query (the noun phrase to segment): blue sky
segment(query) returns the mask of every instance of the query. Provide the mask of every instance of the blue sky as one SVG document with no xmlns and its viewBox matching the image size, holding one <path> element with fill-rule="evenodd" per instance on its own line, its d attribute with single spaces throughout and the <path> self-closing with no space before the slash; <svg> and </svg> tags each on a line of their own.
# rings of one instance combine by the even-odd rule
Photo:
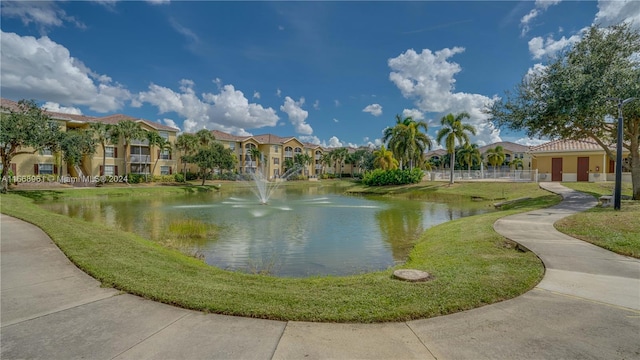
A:
<svg viewBox="0 0 640 360">
<path fill-rule="evenodd" d="M 565 1 L 348 2 L 77 1 L 61 2 L 2 2 L 0 96 L 11 99 L 33 98 L 50 110 L 97 116 L 122 113 L 170 125 L 192 132 L 203 128 L 220 130 L 239 135 L 271 133 L 282 136 L 290 136 L 329 147 L 379 144 L 383 129 L 394 124 L 396 113 L 428 122 L 430 135 L 434 138 L 442 115 L 467 111 L 479 134 L 471 140 L 482 145 L 502 140 L 530 144 L 539 143 L 540 139 L 526 139 L 521 134 L 494 128 L 480 110 L 515 86 L 524 76 L 559 51 L 578 40 L 582 29 L 596 23 L 607 25 L 628 21 L 640 27 L 640 1 Z"/>
</svg>

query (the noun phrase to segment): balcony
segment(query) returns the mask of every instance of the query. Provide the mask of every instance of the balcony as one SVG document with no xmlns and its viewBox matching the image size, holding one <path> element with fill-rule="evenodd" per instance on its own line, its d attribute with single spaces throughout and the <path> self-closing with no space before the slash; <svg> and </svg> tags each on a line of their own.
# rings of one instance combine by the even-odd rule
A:
<svg viewBox="0 0 640 360">
<path fill-rule="evenodd" d="M 130 163 L 146 164 L 150 164 L 151 162 L 150 155 L 131 155 L 130 158 Z"/>
<path fill-rule="evenodd" d="M 291 151 L 285 151 L 285 155 L 283 156 L 288 157 L 293 157 L 293 152 Z"/>
<path fill-rule="evenodd" d="M 134 140 L 131 140 L 130 145 L 135 146 L 148 146 L 149 144 L 149 143 L 148 139 L 140 140 L 136 139 L 132 139 Z"/>
</svg>

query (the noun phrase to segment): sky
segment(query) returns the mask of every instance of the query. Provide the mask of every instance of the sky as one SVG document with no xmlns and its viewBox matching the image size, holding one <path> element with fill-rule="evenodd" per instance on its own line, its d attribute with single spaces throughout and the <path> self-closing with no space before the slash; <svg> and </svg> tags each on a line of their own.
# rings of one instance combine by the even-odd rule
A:
<svg viewBox="0 0 640 360">
<path fill-rule="evenodd" d="M 640 1 L 493 1 L 331 2 L 115 1 L 1 1 L 0 74 L 0 96 L 13 100 L 32 99 L 48 110 L 99 117 L 120 113 L 176 127 L 183 132 L 194 132 L 204 128 L 240 135 L 275 134 L 329 147 L 380 145 L 384 129 L 395 124 L 396 114 L 426 122 L 433 140 L 444 114 L 467 111 L 478 133 L 470 139 L 481 146 L 504 140 L 533 146 L 546 140 L 525 138 L 524 134 L 494 127 L 482 110 L 517 85 L 523 77 L 581 38 L 582 30 L 595 23 L 605 26 L 626 21 L 640 28 Z"/>
</svg>

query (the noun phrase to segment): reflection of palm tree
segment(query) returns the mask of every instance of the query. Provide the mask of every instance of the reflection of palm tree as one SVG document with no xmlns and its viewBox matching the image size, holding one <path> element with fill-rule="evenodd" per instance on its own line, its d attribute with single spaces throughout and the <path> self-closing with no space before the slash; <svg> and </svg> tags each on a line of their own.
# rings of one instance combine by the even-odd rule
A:
<svg viewBox="0 0 640 360">
<path fill-rule="evenodd" d="M 382 144 L 379 150 L 374 151 L 374 166 L 383 170 L 393 170 L 398 168 L 398 161 L 393 157 L 393 153 L 385 148 Z"/>
<path fill-rule="evenodd" d="M 463 112 L 457 115 L 449 114 L 441 118 L 441 123 L 442 127 L 437 134 L 437 140 L 439 144 L 444 138 L 445 142 L 445 146 L 450 157 L 450 184 L 454 183 L 455 152 L 456 140 L 457 140 L 459 144 L 465 144 L 469 143 L 469 137 L 468 133 L 476 135 L 476 128 L 469 124 L 463 124 L 462 120 L 470 117 L 469 113 Z"/>
<path fill-rule="evenodd" d="M 402 261 L 406 259 L 415 242 L 419 239 L 424 230 L 423 217 L 423 205 L 421 202 L 409 201 L 404 201 L 398 206 L 391 206 L 387 209 L 377 212 L 375 216 L 382 235 L 383 240 L 389 244 L 392 251 L 392 256 L 395 261 Z"/>
</svg>

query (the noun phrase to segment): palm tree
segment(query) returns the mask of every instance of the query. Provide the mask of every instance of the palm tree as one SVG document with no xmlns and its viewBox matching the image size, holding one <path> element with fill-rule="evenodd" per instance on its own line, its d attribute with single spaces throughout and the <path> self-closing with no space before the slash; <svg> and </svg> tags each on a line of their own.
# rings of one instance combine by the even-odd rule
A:
<svg viewBox="0 0 640 360">
<path fill-rule="evenodd" d="M 393 157 L 393 153 L 386 149 L 384 145 L 381 145 L 380 149 L 374 151 L 374 166 L 383 170 L 393 170 L 398 168 L 398 161 Z"/>
<path fill-rule="evenodd" d="M 311 164 L 313 160 L 311 156 L 307 154 L 299 154 L 301 153 L 294 155 L 294 164 L 305 170 L 306 166 Z"/>
<path fill-rule="evenodd" d="M 103 154 L 102 161 L 102 167 L 99 175 L 102 176 L 106 165 L 106 144 L 111 140 L 113 136 L 112 131 L 112 125 L 98 122 L 95 122 L 90 124 L 91 129 L 97 142 L 101 145 Z"/>
<path fill-rule="evenodd" d="M 523 169 L 523 159 L 519 158 L 514 158 L 510 163 L 510 165 L 514 167 L 515 170 L 519 170 L 517 169 L 519 168 Z"/>
<path fill-rule="evenodd" d="M 344 162 L 348 155 L 348 151 L 347 148 L 337 148 L 331 151 L 331 156 L 334 161 L 334 165 L 336 166 L 336 171 L 337 171 L 339 165 L 340 171 L 339 176 L 341 179 L 342 171 L 342 167 L 344 163 Z"/>
<path fill-rule="evenodd" d="M 205 129 L 202 129 L 197 132 L 196 132 L 195 136 L 197 137 L 200 147 L 204 148 L 208 148 L 213 142 L 215 139 L 214 135 L 209 130 Z"/>
<path fill-rule="evenodd" d="M 457 155 L 459 159 L 463 162 L 463 166 L 465 163 L 467 166 L 469 178 L 471 177 L 471 168 L 474 162 L 478 162 L 478 163 L 482 161 L 480 152 L 479 152 L 477 144 L 469 144 L 467 143 L 458 149 L 458 153 Z"/>
<path fill-rule="evenodd" d="M 125 155 L 125 167 L 124 172 L 125 178 L 128 173 L 128 166 L 129 146 L 133 140 L 142 140 L 145 138 L 145 134 L 139 123 L 135 122 L 131 120 L 125 120 L 118 123 L 115 127 L 114 132 L 118 137 L 123 139 L 124 145 Z"/>
<path fill-rule="evenodd" d="M 249 154 L 252 160 L 255 159 L 256 163 L 256 167 L 258 167 L 259 169 L 263 156 L 262 152 L 256 147 L 251 147 L 249 150 Z"/>
<path fill-rule="evenodd" d="M 389 148 L 400 161 L 400 167 L 403 168 L 405 161 L 409 163 L 410 169 L 412 169 L 414 163 L 419 161 L 421 155 L 426 150 L 432 148 L 432 140 L 425 134 L 428 130 L 428 125 L 423 121 L 416 121 L 411 117 L 407 117 L 403 119 L 400 115 L 396 115 L 396 125 L 392 128 L 385 129 L 383 136 L 383 142 L 388 142 Z M 422 133 L 421 129 L 425 130 Z"/>
<path fill-rule="evenodd" d="M 476 128 L 469 124 L 463 124 L 462 120 L 470 117 L 469 113 L 463 112 L 457 115 L 449 114 L 441 118 L 441 123 L 442 127 L 437 134 L 437 142 L 441 143 L 444 138 L 445 142 L 445 146 L 450 157 L 450 184 L 454 184 L 454 173 L 455 155 L 456 139 L 460 145 L 469 143 L 469 134 L 476 135 Z"/>
<path fill-rule="evenodd" d="M 177 137 L 176 144 L 176 149 L 182 154 L 181 159 L 183 166 L 184 180 L 187 180 L 186 168 L 189 157 L 194 154 L 197 150 L 198 146 L 198 138 L 193 134 L 182 134 Z"/>
<path fill-rule="evenodd" d="M 499 145 L 494 148 L 491 148 L 486 151 L 486 156 L 489 163 L 491 165 L 494 167 L 494 179 L 496 176 L 496 170 L 497 166 L 502 164 L 505 160 L 506 156 L 503 151 L 503 147 Z"/>
<path fill-rule="evenodd" d="M 151 172 L 152 176 L 155 174 L 155 170 L 158 162 L 165 150 L 172 151 L 172 146 L 170 142 L 166 139 L 161 136 L 156 132 L 150 130 L 147 134 L 147 139 L 149 143 L 149 147 L 157 146 L 158 148 L 157 156 L 152 170 Z"/>
<path fill-rule="evenodd" d="M 323 165 L 324 166 L 331 167 L 332 165 L 332 156 L 331 152 L 327 152 L 323 153 L 321 158 L 321 162 Z M 325 173 L 325 169 L 323 167 L 323 173 Z"/>
</svg>

